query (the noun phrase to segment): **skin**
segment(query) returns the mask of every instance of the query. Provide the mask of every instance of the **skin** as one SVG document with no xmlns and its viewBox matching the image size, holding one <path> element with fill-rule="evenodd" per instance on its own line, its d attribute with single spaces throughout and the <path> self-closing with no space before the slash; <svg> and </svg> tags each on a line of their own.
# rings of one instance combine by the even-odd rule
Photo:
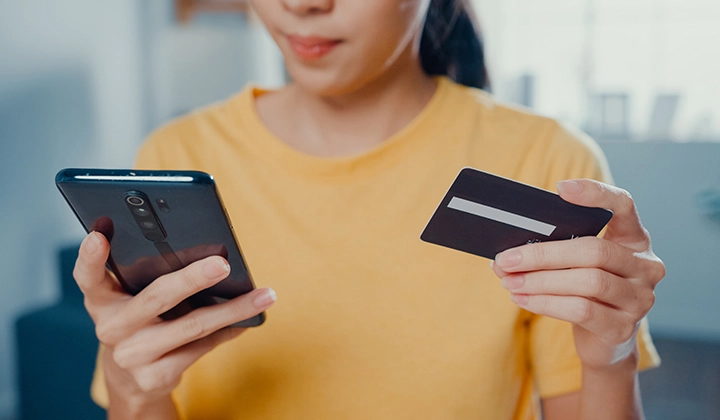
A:
<svg viewBox="0 0 720 420">
<path fill-rule="evenodd" d="M 520 307 L 534 313 L 570 322 L 573 326 L 575 345 L 583 366 L 582 387 L 580 393 L 543 400 L 545 417 L 552 420 L 570 418 L 593 419 L 634 419 L 643 418 L 637 375 L 637 335 L 640 322 L 653 306 L 655 299 L 654 290 L 665 274 L 665 268 L 661 260 L 653 253 L 649 233 L 641 224 L 635 204 L 627 191 L 592 180 L 570 180 L 557 183 L 560 196 L 567 201 L 576 204 L 610 209 L 615 213 L 602 238 L 590 237 L 571 240 L 527 245 L 506 251 L 498 255 L 492 265 L 493 270 L 511 294 L 511 299 Z"/>
<path fill-rule="evenodd" d="M 262 96 L 255 101 L 258 113 L 268 129 L 294 149 L 318 156 L 346 156 L 369 150 L 399 131 L 421 112 L 436 90 L 436 83 L 422 71 L 417 53 L 423 18 L 428 6 L 428 0 L 256 0 L 251 3 L 282 51 L 293 83 L 277 91 Z M 543 400 L 544 419 L 636 419 L 642 417 L 637 376 L 637 325 L 654 304 L 654 288 L 664 274 L 664 265 L 652 252 L 647 231 L 642 227 L 630 195 L 626 191 L 589 180 L 560 183 L 561 198 L 574 203 L 612 209 L 615 214 L 603 238 L 587 238 L 519 247 L 499 254 L 492 267 L 520 308 L 573 323 L 577 349 L 583 364 L 582 391 Z M 275 292 L 262 288 L 220 305 L 199 309 L 179 319 L 164 322 L 158 316 L 195 292 L 212 286 L 228 275 L 227 261 L 216 255 L 196 262 L 179 271 L 160 277 L 136 296 L 127 295 L 105 267 L 110 247 L 105 237 L 94 231 L 83 241 L 74 273 L 104 349 L 102 359 L 110 400 L 109 419 L 141 418 L 178 419 L 170 394 L 180 381 L 182 373 L 206 352 L 244 332 L 226 326 L 253 316 L 274 305 Z M 343 41 L 329 54 L 317 60 L 302 59 L 294 53 L 286 35 L 319 36 Z"/>
</svg>

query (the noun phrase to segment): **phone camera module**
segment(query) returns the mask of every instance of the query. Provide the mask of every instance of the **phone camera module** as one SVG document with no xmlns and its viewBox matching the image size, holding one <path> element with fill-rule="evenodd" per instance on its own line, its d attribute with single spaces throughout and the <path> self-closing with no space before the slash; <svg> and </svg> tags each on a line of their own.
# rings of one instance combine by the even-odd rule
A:
<svg viewBox="0 0 720 420">
<path fill-rule="evenodd" d="M 165 199 L 161 198 L 160 198 L 156 200 L 157 204 L 158 204 L 159 210 L 166 213 L 170 211 L 170 209 Z"/>
<path fill-rule="evenodd" d="M 156 227 L 155 223 L 148 221 L 144 221 L 140 223 L 140 226 L 145 229 L 155 229 Z"/>
<path fill-rule="evenodd" d="M 145 202 L 142 198 L 135 196 L 128 196 L 126 199 L 126 200 L 130 205 L 137 206 L 142 206 Z"/>
<path fill-rule="evenodd" d="M 147 209 L 143 207 L 140 207 L 133 209 L 133 211 L 136 215 L 141 216 L 148 216 L 150 215 L 150 211 Z"/>
</svg>

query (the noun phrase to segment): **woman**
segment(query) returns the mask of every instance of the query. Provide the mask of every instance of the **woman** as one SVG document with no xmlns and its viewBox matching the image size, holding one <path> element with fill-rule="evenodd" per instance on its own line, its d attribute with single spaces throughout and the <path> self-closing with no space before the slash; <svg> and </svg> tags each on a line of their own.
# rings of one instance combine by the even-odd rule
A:
<svg viewBox="0 0 720 420">
<path fill-rule="evenodd" d="M 200 309 L 175 321 L 161 321 L 157 316 L 195 292 L 219 282 L 231 269 L 221 257 L 211 257 L 160 278 L 135 297 L 126 295 L 104 268 L 110 247 L 100 233 L 89 234 L 81 248 L 75 274 L 103 346 L 93 387 L 94 399 L 107 407 L 111 418 L 365 419 L 432 418 L 544 419 L 642 418 L 637 371 L 659 362 L 641 321 L 654 303 L 653 289 L 665 273 L 662 262 L 654 255 L 629 193 L 594 180 L 610 180 L 603 156 L 594 142 L 550 120 L 499 104 L 480 90 L 486 83 L 481 46 L 465 3 L 449 0 L 257 0 L 253 6 L 282 51 L 292 84 L 272 92 L 250 87 L 225 102 L 181 118 L 154 133 L 137 156 L 140 168 L 204 170 L 215 175 L 256 282 L 275 288 L 282 300 L 269 312 L 268 323 L 236 339 L 243 331 L 224 327 L 272 307 L 276 292 L 265 287 L 219 306 Z M 615 214 L 602 237 L 528 245 L 500 253 L 490 266 L 481 258 L 421 242 L 418 235 L 458 171 L 467 165 L 549 189 L 558 188 L 563 199 L 581 205 L 610 208 Z"/>
</svg>

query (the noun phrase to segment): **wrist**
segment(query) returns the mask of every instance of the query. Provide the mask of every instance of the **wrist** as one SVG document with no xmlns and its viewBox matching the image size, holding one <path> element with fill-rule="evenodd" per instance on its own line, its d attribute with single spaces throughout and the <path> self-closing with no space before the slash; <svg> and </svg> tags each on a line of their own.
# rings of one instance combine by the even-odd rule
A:
<svg viewBox="0 0 720 420">
<path fill-rule="evenodd" d="M 106 352 L 103 356 L 103 362 L 104 377 L 109 399 L 108 418 L 113 420 L 124 419 L 152 418 L 157 419 L 178 419 L 177 412 L 170 392 L 141 392 L 128 373 L 121 369 Z"/>
<path fill-rule="evenodd" d="M 582 369 L 584 373 L 599 375 L 606 375 L 604 374 L 616 375 L 624 373 L 628 373 L 637 374 L 640 356 L 636 345 L 634 345 L 632 349 L 624 354 L 614 358 L 612 362 L 601 366 L 586 363 L 582 362 Z"/>
<path fill-rule="evenodd" d="M 179 418 L 177 412 L 174 402 L 171 395 L 150 397 L 146 395 L 123 395 L 109 390 L 109 395 L 108 420 L 135 419 L 146 419 L 146 418 L 175 420 Z"/>
</svg>

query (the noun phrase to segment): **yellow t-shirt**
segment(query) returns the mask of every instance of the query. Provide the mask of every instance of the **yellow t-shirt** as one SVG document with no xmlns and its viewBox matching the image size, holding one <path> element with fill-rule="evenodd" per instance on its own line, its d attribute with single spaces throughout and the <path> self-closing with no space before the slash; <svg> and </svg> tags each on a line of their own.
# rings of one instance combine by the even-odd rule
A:
<svg viewBox="0 0 720 420">
<path fill-rule="evenodd" d="M 553 191 L 557 180 L 583 177 L 610 180 L 606 162 L 597 145 L 581 133 L 573 132 L 554 121 L 496 103 L 489 94 L 438 77 L 439 87 L 428 105 L 407 127 L 374 149 L 356 156 L 337 158 L 311 157 L 288 146 L 268 131 L 255 112 L 254 99 L 264 91 L 250 87 L 226 101 L 182 118 L 156 131 L 138 153 L 139 168 L 202 170 L 214 175 L 256 285 L 273 287 L 279 297 L 265 324 L 208 353 L 186 371 L 173 396 L 184 419 L 539 419 L 537 399 L 579 390 L 581 367 L 574 348 L 571 324 L 520 311 L 491 270 L 486 259 L 420 241 L 419 235 L 459 170 L 467 165 Z M 645 327 L 640 337 L 641 369 L 660 362 Z M 97 371 L 92 394 L 101 405 L 108 404 L 101 371 Z"/>
</svg>

